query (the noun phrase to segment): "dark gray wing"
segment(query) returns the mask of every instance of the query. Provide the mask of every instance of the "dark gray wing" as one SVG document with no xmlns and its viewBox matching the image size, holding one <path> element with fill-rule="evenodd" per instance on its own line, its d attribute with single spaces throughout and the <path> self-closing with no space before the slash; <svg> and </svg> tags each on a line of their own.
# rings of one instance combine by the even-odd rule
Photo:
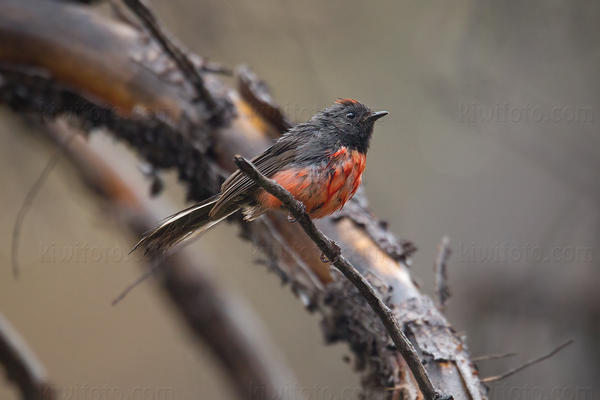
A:
<svg viewBox="0 0 600 400">
<path fill-rule="evenodd" d="M 292 135 L 286 134 L 279 139 L 276 143 L 260 155 L 254 158 L 252 162 L 261 173 L 270 178 L 277 171 L 283 167 L 293 162 L 296 158 L 297 150 L 300 145 L 305 143 L 308 139 L 308 135 Z M 256 187 L 254 182 L 239 170 L 234 171 L 223 184 L 221 188 L 221 194 L 210 213 L 211 217 L 218 216 L 220 211 L 224 209 L 229 209 L 229 203 L 239 201 L 240 196 L 251 191 Z"/>
</svg>

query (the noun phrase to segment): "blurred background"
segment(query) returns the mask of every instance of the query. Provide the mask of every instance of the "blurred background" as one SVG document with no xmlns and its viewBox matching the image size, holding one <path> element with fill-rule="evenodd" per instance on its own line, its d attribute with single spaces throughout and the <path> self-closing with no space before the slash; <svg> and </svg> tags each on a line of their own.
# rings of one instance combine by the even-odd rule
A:
<svg viewBox="0 0 600 400">
<path fill-rule="evenodd" d="M 277 100 L 292 119 L 300 122 L 339 97 L 352 97 L 391 114 L 376 127 L 364 180 L 373 212 L 389 222 L 392 230 L 418 247 L 412 269 L 424 292 L 433 294 L 433 264 L 442 235 L 449 235 L 453 252 L 448 266 L 453 295 L 445 312 L 456 329 L 467 336 L 472 355 L 517 351 L 515 358 L 479 363 L 482 377 L 499 373 L 545 352 L 571 337 L 576 343 L 548 361 L 491 386 L 492 399 L 600 399 L 600 269 L 600 91 L 599 2 L 578 0 L 486 1 L 279 1 L 155 0 L 151 3 L 164 23 L 189 49 L 229 66 L 246 63 L 268 82 Z M 138 258 L 126 255 L 135 241 L 81 183 L 66 159 L 60 162 L 37 197 L 22 229 L 21 278 L 14 280 L 10 268 L 10 238 L 16 215 L 25 195 L 50 157 L 53 148 L 18 116 L 0 106 L 0 200 L 5 210 L 0 216 L 0 311 L 17 327 L 45 365 L 64 398 L 90 399 L 105 387 L 134 398 L 136 388 L 147 389 L 143 398 L 230 399 L 234 394 L 207 349 L 201 351 L 149 280 L 116 307 L 109 306 L 113 297 L 139 274 Z M 224 225 L 213 230 L 191 246 L 221 286 L 238 293 L 259 314 L 270 337 L 295 374 L 307 398 L 340 399 L 360 382 L 342 358 L 350 352 L 342 345 L 324 347 L 317 316 L 308 314 L 276 276 L 249 261 L 256 257 L 249 244 L 238 239 L 236 227 Z M 121 145 L 100 134 L 91 137 L 92 145 L 108 149 L 141 185 L 148 185 L 137 169 L 138 161 Z M 167 173 L 167 191 L 163 194 L 173 211 L 184 206 L 183 191 Z M 6 382 L 0 382 L 0 399 L 17 399 L 16 393 Z M 87 246 L 103 256 L 73 257 L 73 252 Z"/>
</svg>

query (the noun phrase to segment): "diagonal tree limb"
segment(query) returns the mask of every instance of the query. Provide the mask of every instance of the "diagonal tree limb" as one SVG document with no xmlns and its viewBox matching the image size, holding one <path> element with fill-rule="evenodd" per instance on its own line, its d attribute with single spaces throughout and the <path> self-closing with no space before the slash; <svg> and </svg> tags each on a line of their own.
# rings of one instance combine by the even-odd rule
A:
<svg viewBox="0 0 600 400">
<path fill-rule="evenodd" d="M 274 356 L 278 351 L 265 337 L 260 322 L 249 307 L 233 293 L 222 288 L 204 272 L 206 268 L 199 262 L 197 256 L 192 257 L 185 248 L 177 253 L 159 261 L 157 265 L 149 267 L 157 272 L 161 288 L 189 329 L 199 341 L 205 343 L 227 374 L 232 386 L 240 399 L 256 400 L 263 399 L 287 399 L 284 388 L 297 384 L 288 367 Z M 79 172 L 83 183 L 91 189 L 115 211 L 124 226 L 137 236 L 152 228 L 160 219 L 141 190 L 133 187 L 124 179 L 103 153 L 95 150 L 61 118 L 42 127 L 51 139 L 58 143 L 68 139 L 71 144 L 63 149 L 66 156 Z"/>
<path fill-rule="evenodd" d="M 387 306 L 373 287 L 341 253 L 340 247 L 327 237 L 315 226 L 302 203 L 294 198 L 293 195 L 273 180 L 266 177 L 259 172 L 252 163 L 240 156 L 235 156 L 235 162 L 239 169 L 243 172 L 258 185 L 281 201 L 290 212 L 296 222 L 300 224 L 306 233 L 317 245 L 324 255 L 358 290 L 365 298 L 374 312 L 378 315 L 395 345 L 409 367 L 418 384 L 426 400 L 447 399 L 453 399 L 448 395 L 443 395 L 435 389 L 415 349 L 402 330 L 391 309 Z"/>
<path fill-rule="evenodd" d="M 29 348 L 24 340 L 12 326 L 4 316 L 0 313 L 0 363 L 4 366 L 8 379 L 14 382 L 19 387 L 21 394 L 23 400 L 54 400 L 56 396 L 51 384 L 48 382 L 45 369 L 41 363 Z"/>
<path fill-rule="evenodd" d="M 233 154 L 256 155 L 271 143 L 269 139 L 281 133 L 280 126 L 274 125 L 254 99 L 261 95 L 242 82 L 243 91 L 227 90 L 220 82 L 207 75 L 208 87 L 214 97 L 231 102 L 236 115 L 226 127 L 215 127 L 195 104 L 180 76 L 162 76 L 157 62 L 165 57 L 156 44 L 142 39 L 145 35 L 128 26 L 99 17 L 84 8 L 40 0 L 4 0 L 0 6 L 0 100 L 17 111 L 52 116 L 74 112 L 83 121 L 85 130 L 106 126 L 116 138 L 126 142 L 156 168 L 177 168 L 180 178 L 187 186 L 189 199 L 201 200 L 217 190 L 222 170 L 233 171 Z M 387 399 L 400 395 L 384 388 L 400 386 L 409 399 L 419 396 L 418 387 L 402 358 L 389 348 L 385 328 L 372 314 L 363 296 L 320 261 L 320 251 L 296 224 L 289 224 L 285 217 L 270 215 L 263 221 L 241 225 L 244 236 L 264 251 L 270 267 L 278 271 L 311 310 L 317 310 L 322 316 L 323 332 L 328 342 L 347 342 L 354 353 L 358 369 L 363 371 L 363 394 L 370 399 Z M 429 298 L 421 294 L 413 282 L 406 264 L 410 247 L 390 232 L 384 223 L 371 214 L 365 197 L 358 194 L 339 217 L 318 221 L 318 228 L 338 243 L 347 257 L 387 300 L 417 350 L 435 386 L 459 399 L 482 399 L 486 391 L 469 359 L 467 348 Z"/>
</svg>

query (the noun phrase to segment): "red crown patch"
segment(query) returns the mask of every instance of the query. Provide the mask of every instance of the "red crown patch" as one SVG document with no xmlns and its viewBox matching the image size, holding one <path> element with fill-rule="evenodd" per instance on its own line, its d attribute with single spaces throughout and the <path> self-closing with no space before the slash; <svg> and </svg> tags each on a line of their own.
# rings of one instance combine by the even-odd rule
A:
<svg viewBox="0 0 600 400">
<path fill-rule="evenodd" d="M 353 99 L 345 98 L 338 98 L 335 102 L 339 104 L 347 105 L 356 104 L 358 103 L 358 101 Z"/>
</svg>

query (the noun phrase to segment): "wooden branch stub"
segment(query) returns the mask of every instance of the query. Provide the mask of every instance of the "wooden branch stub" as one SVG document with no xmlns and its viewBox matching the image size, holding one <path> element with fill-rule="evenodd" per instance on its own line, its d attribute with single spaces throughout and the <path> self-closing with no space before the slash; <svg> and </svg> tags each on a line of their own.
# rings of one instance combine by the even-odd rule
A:
<svg viewBox="0 0 600 400">
<path fill-rule="evenodd" d="M 445 308 L 446 301 L 450 298 L 451 294 L 448 284 L 447 263 L 451 253 L 450 244 L 450 240 L 448 236 L 444 236 L 440 243 L 434 267 L 437 299 L 439 309 L 443 311 Z"/>
</svg>

